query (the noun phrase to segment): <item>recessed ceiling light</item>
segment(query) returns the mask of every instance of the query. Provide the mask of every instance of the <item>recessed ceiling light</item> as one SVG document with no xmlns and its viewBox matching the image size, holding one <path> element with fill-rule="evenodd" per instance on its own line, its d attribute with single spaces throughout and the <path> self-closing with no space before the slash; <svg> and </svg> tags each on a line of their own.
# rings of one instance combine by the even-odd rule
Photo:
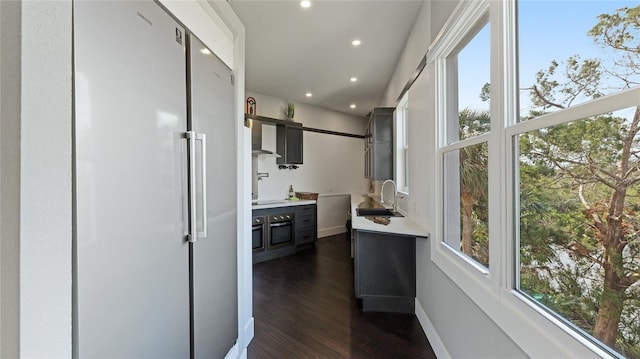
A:
<svg viewBox="0 0 640 359">
<path fill-rule="evenodd" d="M 361 41 L 357 39 L 356 39 L 352 41 L 352 45 L 354 46 L 358 46 L 361 45 Z"/>
<path fill-rule="evenodd" d="M 311 1 L 307 0 L 303 0 L 300 2 L 300 6 L 304 8 L 309 8 L 311 5 Z"/>
<path fill-rule="evenodd" d="M 308 92 L 304 95 L 307 97 L 312 97 L 312 93 Z"/>
<path fill-rule="evenodd" d="M 356 107 L 356 105 L 355 104 L 351 104 L 350 107 L 351 109 L 355 109 Z"/>
<path fill-rule="evenodd" d="M 350 80 L 352 82 L 356 82 L 358 79 L 355 77 L 351 77 Z"/>
<path fill-rule="evenodd" d="M 204 48 L 200 50 L 201 53 L 207 55 L 211 54 L 210 50 L 206 48 Z"/>
</svg>

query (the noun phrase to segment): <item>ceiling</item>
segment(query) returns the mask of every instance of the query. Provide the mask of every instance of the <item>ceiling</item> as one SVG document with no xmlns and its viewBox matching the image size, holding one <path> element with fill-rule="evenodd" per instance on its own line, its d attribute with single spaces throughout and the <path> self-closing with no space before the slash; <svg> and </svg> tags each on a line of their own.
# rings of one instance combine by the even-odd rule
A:
<svg viewBox="0 0 640 359">
<path fill-rule="evenodd" d="M 274 1 L 268 0 L 230 0 L 229 3 L 245 26 L 246 32 L 246 90 L 359 116 L 364 116 L 380 103 L 423 2 L 414 0 L 354 0 L 312 0 L 310 8 L 302 8 L 297 0 Z M 360 46 L 351 45 L 354 38 L 362 41 Z M 312 93 L 312 97 L 306 97 L 307 92 Z M 349 81 L 356 76 L 357 82 Z M 355 103 L 355 110 L 349 107 Z"/>
</svg>

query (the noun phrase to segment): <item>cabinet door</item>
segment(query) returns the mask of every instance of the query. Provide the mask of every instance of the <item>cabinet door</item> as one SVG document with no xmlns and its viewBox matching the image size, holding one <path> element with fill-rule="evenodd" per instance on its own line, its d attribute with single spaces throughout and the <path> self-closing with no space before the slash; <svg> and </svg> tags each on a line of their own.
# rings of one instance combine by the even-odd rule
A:
<svg viewBox="0 0 640 359">
<path fill-rule="evenodd" d="M 303 131 L 302 126 L 298 125 L 297 126 L 285 125 L 278 125 L 276 134 L 277 140 L 277 152 L 282 156 L 276 159 L 276 164 L 303 164 Z"/>
<path fill-rule="evenodd" d="M 296 211 L 295 222 L 296 236 L 295 240 L 297 245 L 315 242 L 317 238 L 317 205 L 305 205 L 303 206 L 297 206 Z"/>
<path fill-rule="evenodd" d="M 378 180 L 384 180 L 393 178 L 393 166 L 394 160 L 393 155 L 392 142 L 377 142 L 372 148 L 372 175 L 373 179 Z"/>
<path fill-rule="evenodd" d="M 293 164 L 303 164 L 303 131 L 301 127 L 286 126 L 287 149 L 286 150 L 288 163 Z"/>
</svg>

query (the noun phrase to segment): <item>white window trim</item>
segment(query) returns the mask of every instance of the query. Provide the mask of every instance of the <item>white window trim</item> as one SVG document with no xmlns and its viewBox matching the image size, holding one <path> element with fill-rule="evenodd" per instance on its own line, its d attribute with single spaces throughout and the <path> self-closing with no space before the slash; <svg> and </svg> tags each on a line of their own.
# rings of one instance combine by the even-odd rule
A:
<svg viewBox="0 0 640 359">
<path fill-rule="evenodd" d="M 498 278 L 492 278 L 494 264 L 498 264 L 499 256 L 497 244 L 494 238 L 500 238 L 493 234 L 491 225 L 496 219 L 489 218 L 489 263 L 491 271 L 443 241 L 445 233 L 444 205 L 444 166 L 443 159 L 445 153 L 457 150 L 466 147 L 486 142 L 489 148 L 489 157 L 492 158 L 496 141 L 496 137 L 493 131 L 449 144 L 449 136 L 446 124 L 439 119 L 449 120 L 458 117 L 450 115 L 452 111 L 458 112 L 457 99 L 455 92 L 449 85 L 453 74 L 448 66 L 451 62 L 450 56 L 468 43 L 471 38 L 488 22 L 491 27 L 494 21 L 489 21 L 491 1 L 474 1 L 472 2 L 460 2 L 429 50 L 427 57 L 427 62 L 434 61 L 436 70 L 436 113 L 438 148 L 437 152 L 438 204 L 439 205 L 435 240 L 431 244 L 439 243 L 432 250 L 432 260 L 446 272 L 456 272 L 462 266 L 465 272 L 457 276 L 473 276 L 476 280 L 481 282 L 485 290 L 498 291 Z M 489 183 L 489 193 L 493 193 L 491 188 L 492 178 L 490 158 Z M 490 128 L 495 128 L 493 116 Z M 491 29 L 491 39 L 496 31 Z M 451 261 L 457 261 L 456 265 L 451 266 Z M 493 213 L 490 206 L 489 212 Z"/>
<path fill-rule="evenodd" d="M 491 1 L 480 0 L 460 2 L 430 47 L 427 56 L 427 64 L 434 64 L 436 139 L 438 145 L 436 163 L 436 198 L 438 205 L 433 236 L 431 242 L 431 260 L 483 311 L 521 348 L 532 357 L 612 357 L 609 353 L 576 332 L 515 290 L 516 245 L 512 240 L 515 232 L 513 199 L 514 195 L 513 161 L 511 148 L 512 135 L 554 123 L 552 118 L 563 115 L 553 113 L 537 120 L 535 125 L 524 122 L 513 125 L 518 119 L 517 103 L 516 42 L 516 0 Z M 445 64 L 447 56 L 455 50 L 488 12 L 490 18 L 491 68 L 491 132 L 487 134 L 489 146 L 489 173 L 490 213 L 500 213 L 489 218 L 490 238 L 490 270 L 486 270 L 442 241 L 444 232 L 443 203 L 443 153 L 458 146 L 462 147 L 476 141 L 483 142 L 480 138 L 445 146 L 447 140 L 443 121 L 451 109 L 441 94 L 449 94 Z M 590 113 L 591 106 L 608 106 L 613 109 L 620 109 L 621 103 L 640 104 L 640 88 L 617 95 L 618 100 L 599 99 L 597 104 L 589 103 L 572 108 L 575 114 Z M 542 337 L 547 341 L 541 345 Z"/>
<path fill-rule="evenodd" d="M 407 91 L 400 100 L 394 112 L 394 139 L 395 147 L 394 151 L 395 161 L 394 167 L 396 183 L 397 183 L 398 187 L 397 191 L 402 194 L 407 195 L 409 194 L 409 188 L 408 183 L 409 177 L 408 148 L 407 144 L 408 140 L 408 108 L 409 92 Z"/>
</svg>

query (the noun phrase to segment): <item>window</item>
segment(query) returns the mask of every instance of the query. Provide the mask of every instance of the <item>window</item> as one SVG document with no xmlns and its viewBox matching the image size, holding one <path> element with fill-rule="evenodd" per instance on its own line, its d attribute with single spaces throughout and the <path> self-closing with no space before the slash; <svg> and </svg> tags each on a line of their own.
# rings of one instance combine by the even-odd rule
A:
<svg viewBox="0 0 640 359">
<path fill-rule="evenodd" d="M 520 121 L 506 129 L 512 141 L 514 165 L 517 250 L 516 287 L 533 302 L 564 321 L 575 330 L 604 348 L 631 358 L 640 358 L 640 123 L 639 91 L 620 92 L 640 84 L 638 45 L 640 41 L 639 10 L 637 3 L 613 1 L 591 1 L 587 7 L 568 2 L 545 2 L 523 1 L 519 3 L 519 41 Z M 553 34 L 554 41 L 549 43 L 547 34 Z"/>
<path fill-rule="evenodd" d="M 479 24 L 471 29 L 468 39 L 460 49 L 447 56 L 445 62 L 446 84 L 450 86 L 445 106 L 451 110 L 447 112 L 445 129 L 446 143 L 441 149 L 443 164 L 444 215 L 444 242 L 448 245 L 484 267 L 489 268 L 488 158 L 489 154 L 488 135 L 490 131 L 489 100 L 489 64 L 490 60 L 489 29 L 486 17 Z"/>
<path fill-rule="evenodd" d="M 535 1 L 518 1 L 519 64 L 520 102 L 520 119 L 525 120 L 543 114 L 574 106 L 624 89 L 638 86 L 638 53 L 637 46 L 640 41 L 637 35 L 639 29 L 636 21 L 638 16 L 633 12 L 638 2 L 614 0 L 592 0 L 582 6 L 577 3 L 569 1 L 543 2 Z M 625 12 L 624 8 L 631 9 L 629 14 Z"/>
<path fill-rule="evenodd" d="M 409 116 L 408 111 L 409 107 L 408 100 L 408 92 L 404 94 L 395 111 L 396 135 L 395 166 L 396 164 L 395 175 L 398 191 L 408 194 L 409 192 L 409 157 L 408 153 L 409 149 L 408 136 L 409 129 L 408 124 Z"/>
<path fill-rule="evenodd" d="M 528 335 L 539 335 L 539 331 L 526 329 L 529 324 L 509 317 L 513 313 L 530 318 L 544 332 L 569 348 L 565 353 L 589 353 L 603 356 L 640 358 L 640 86 L 640 5 L 630 1 L 551 2 L 507 0 L 461 2 L 428 52 L 427 64 L 432 66 L 435 85 L 435 109 L 437 137 L 437 194 L 439 199 L 435 235 L 430 256 L 436 265 L 517 343 L 527 345 L 533 356 L 544 356 L 545 351 L 536 352 Z"/>
</svg>

